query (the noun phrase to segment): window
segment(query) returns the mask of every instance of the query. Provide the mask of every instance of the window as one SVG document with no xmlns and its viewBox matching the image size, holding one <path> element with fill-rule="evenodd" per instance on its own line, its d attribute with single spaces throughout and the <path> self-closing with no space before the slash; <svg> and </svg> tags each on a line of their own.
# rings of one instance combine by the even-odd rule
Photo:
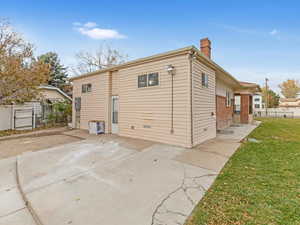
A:
<svg viewBox="0 0 300 225">
<path fill-rule="evenodd" d="M 259 98 L 255 98 L 255 99 L 253 100 L 257 102 L 261 100 Z"/>
<path fill-rule="evenodd" d="M 234 97 L 234 111 L 236 114 L 240 114 L 241 108 L 240 103 L 241 105 L 241 97 L 238 95 Z"/>
<path fill-rule="evenodd" d="M 139 88 L 143 87 L 147 87 L 147 75 L 141 75 L 139 76 L 138 77 L 138 86 Z"/>
<path fill-rule="evenodd" d="M 83 84 L 82 87 L 82 93 L 85 93 L 93 91 L 92 90 L 92 84 L 88 83 L 90 84 Z"/>
<path fill-rule="evenodd" d="M 260 104 L 255 104 L 255 108 L 259 109 L 260 108 Z"/>
<path fill-rule="evenodd" d="M 81 97 L 75 97 L 75 109 L 77 112 L 81 110 Z"/>
<path fill-rule="evenodd" d="M 92 90 L 92 84 L 87 84 L 87 92 L 91 92 Z"/>
<path fill-rule="evenodd" d="M 148 75 L 148 86 L 155 86 L 159 84 L 158 73 L 152 73 Z"/>
<path fill-rule="evenodd" d="M 234 102 L 232 101 L 231 100 L 231 93 L 228 91 L 226 91 L 226 107 L 232 106 L 230 105 Z"/>
<path fill-rule="evenodd" d="M 208 87 L 208 75 L 204 73 L 202 73 L 202 87 Z"/>
<path fill-rule="evenodd" d="M 151 74 L 139 75 L 138 78 L 138 88 L 146 87 L 155 86 L 159 85 L 159 77 L 158 73 L 149 73 Z"/>
</svg>

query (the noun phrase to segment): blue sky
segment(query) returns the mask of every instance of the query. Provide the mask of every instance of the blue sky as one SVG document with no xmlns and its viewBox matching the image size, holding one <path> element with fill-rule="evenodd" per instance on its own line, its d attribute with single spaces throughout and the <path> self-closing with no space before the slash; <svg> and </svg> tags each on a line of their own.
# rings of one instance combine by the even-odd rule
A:
<svg viewBox="0 0 300 225">
<path fill-rule="evenodd" d="M 187 0 L 159 1 L 117 1 L 91 0 L 79 1 L 45 0 L 41 1 L 33 0 L 12 0 L 1 2 L 0 16 L 9 18 L 13 25 L 23 34 L 25 38 L 35 44 L 37 54 L 53 51 L 57 52 L 65 65 L 70 67 L 75 64 L 74 54 L 81 50 L 91 51 L 100 46 L 103 41 L 129 55 L 129 60 L 191 45 L 199 46 L 199 39 L 206 37 L 211 38 L 213 60 L 233 75 L 240 80 L 263 84 L 265 76 L 269 77 L 271 87 L 278 91 L 278 84 L 288 78 L 300 79 L 300 1 L 255 1 L 191 1 Z"/>
</svg>

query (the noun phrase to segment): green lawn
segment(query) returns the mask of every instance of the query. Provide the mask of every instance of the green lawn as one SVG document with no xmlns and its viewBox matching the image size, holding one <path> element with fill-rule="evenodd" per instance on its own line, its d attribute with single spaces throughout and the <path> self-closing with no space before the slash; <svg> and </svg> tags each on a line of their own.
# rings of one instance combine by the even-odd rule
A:
<svg viewBox="0 0 300 225">
<path fill-rule="evenodd" d="M 261 119 L 262 123 L 249 137 L 255 138 L 262 141 L 259 143 L 246 143 L 242 145 L 225 166 L 213 185 L 195 209 L 191 217 L 185 225 L 248 225 L 252 224 L 267 225 L 300 225 L 300 119 Z"/>
</svg>

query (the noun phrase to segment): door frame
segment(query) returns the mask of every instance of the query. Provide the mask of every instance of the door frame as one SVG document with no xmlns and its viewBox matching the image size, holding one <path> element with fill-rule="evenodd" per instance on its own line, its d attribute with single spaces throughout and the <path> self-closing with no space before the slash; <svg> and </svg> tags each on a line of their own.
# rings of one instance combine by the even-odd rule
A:
<svg viewBox="0 0 300 225">
<path fill-rule="evenodd" d="M 110 120 L 111 126 L 111 133 L 114 134 L 118 134 L 119 130 L 118 122 L 119 120 L 119 96 L 111 96 L 111 122 Z M 114 116 L 114 112 L 117 112 L 117 123 L 113 123 Z M 115 99 L 117 102 L 117 111 L 115 111 L 114 104 Z"/>
</svg>

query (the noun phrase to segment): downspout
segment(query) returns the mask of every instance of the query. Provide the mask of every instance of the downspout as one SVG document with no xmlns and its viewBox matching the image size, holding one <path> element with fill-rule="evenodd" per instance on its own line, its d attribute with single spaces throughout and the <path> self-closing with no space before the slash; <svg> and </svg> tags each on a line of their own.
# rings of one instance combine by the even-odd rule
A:
<svg viewBox="0 0 300 225">
<path fill-rule="evenodd" d="M 171 126 L 170 133 L 173 134 L 174 132 L 174 80 L 175 70 L 174 66 L 170 65 L 169 64 L 166 68 L 167 71 L 170 76 L 171 74 Z"/>
<path fill-rule="evenodd" d="M 171 77 L 171 129 L 170 131 L 172 135 L 174 132 L 174 74 L 172 71 L 171 75 L 172 79 Z"/>
<path fill-rule="evenodd" d="M 189 70 L 190 74 L 190 108 L 191 124 L 191 147 L 193 147 L 194 140 L 193 137 L 193 131 L 194 133 L 193 128 L 193 61 L 195 52 L 191 52 L 189 55 L 190 71 Z"/>
</svg>

